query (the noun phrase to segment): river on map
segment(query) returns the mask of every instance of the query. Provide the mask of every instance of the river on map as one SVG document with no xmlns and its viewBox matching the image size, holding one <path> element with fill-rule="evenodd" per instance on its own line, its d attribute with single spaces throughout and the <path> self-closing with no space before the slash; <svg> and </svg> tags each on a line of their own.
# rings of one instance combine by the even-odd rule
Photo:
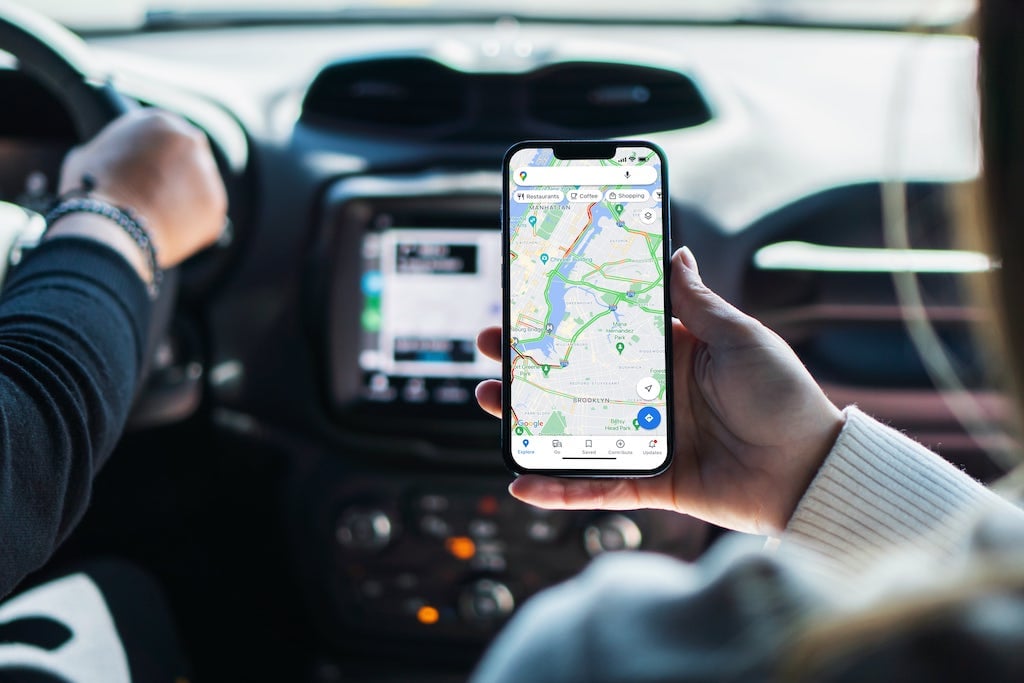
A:
<svg viewBox="0 0 1024 683">
<path fill-rule="evenodd" d="M 557 277 L 552 279 L 548 290 L 551 307 L 547 319 L 553 325 L 553 329 L 543 339 L 518 345 L 521 352 L 540 351 L 544 356 L 544 360 L 550 360 L 552 365 L 557 364 L 561 359 L 555 347 L 555 338 L 565 317 L 567 296 L 576 289 L 593 299 L 595 308 L 607 308 L 606 304 L 602 302 L 596 292 L 577 285 L 571 285 Z M 615 222 L 602 204 L 595 207 L 590 228 L 571 254 L 579 258 L 584 256 L 591 243 L 604 229 L 600 223 L 602 217 Z M 565 280 L 579 279 L 573 277 L 573 272 L 578 266 L 587 264 L 576 259 L 566 259 L 557 267 L 557 271 Z M 616 320 L 620 317 L 613 311 Z"/>
</svg>

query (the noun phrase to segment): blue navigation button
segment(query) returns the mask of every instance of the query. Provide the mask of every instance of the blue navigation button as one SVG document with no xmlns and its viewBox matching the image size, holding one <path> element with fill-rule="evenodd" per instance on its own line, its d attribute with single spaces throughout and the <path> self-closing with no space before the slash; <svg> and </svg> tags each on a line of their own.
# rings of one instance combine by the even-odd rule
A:
<svg viewBox="0 0 1024 683">
<path fill-rule="evenodd" d="M 636 416 L 640 427 L 649 430 L 657 428 L 660 424 L 661 420 L 661 416 L 659 411 L 652 407 L 648 406 L 641 409 Z"/>
</svg>

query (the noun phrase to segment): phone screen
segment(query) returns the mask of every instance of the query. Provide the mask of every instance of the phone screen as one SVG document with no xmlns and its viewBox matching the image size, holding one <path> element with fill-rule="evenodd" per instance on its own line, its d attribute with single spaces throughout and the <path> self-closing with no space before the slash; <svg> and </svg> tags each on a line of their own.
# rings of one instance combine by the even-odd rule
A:
<svg viewBox="0 0 1024 683">
<path fill-rule="evenodd" d="M 590 143 L 549 143 L 517 144 L 506 156 L 504 186 L 504 333 L 508 354 L 504 369 L 504 454 L 514 471 L 552 474 L 639 476 L 658 473 L 668 466 L 672 445 L 670 327 L 666 293 L 669 238 L 664 156 L 655 146 L 640 142 Z"/>
</svg>

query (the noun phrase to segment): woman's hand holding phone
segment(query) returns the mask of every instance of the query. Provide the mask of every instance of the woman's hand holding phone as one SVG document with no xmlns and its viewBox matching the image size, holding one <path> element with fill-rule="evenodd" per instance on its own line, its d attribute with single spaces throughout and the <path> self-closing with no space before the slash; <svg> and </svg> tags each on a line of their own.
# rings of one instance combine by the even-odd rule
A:
<svg viewBox="0 0 1024 683">
<path fill-rule="evenodd" d="M 759 534 L 774 534 L 784 528 L 843 426 L 843 414 L 831 403 L 787 344 L 772 331 L 726 302 L 702 283 L 694 256 L 684 247 L 671 257 L 671 289 L 675 391 L 675 454 L 670 469 L 657 477 L 637 479 L 564 479 L 524 474 L 510 485 L 511 494 L 538 507 L 572 509 L 622 509 L 653 508 L 675 510 L 730 529 Z M 501 383 L 489 379 L 477 387 L 477 398 L 483 410 L 501 417 Z M 493 360 L 501 360 L 501 329 L 489 327 L 478 336 L 479 349 Z"/>
</svg>

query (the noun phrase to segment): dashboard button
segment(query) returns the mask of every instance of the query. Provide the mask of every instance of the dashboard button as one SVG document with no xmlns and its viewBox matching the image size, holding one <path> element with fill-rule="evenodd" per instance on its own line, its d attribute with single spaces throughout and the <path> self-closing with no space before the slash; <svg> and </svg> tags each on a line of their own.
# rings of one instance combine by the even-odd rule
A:
<svg viewBox="0 0 1024 683">
<path fill-rule="evenodd" d="M 459 600 L 459 611 L 463 618 L 473 623 L 491 623 L 511 614 L 515 606 L 514 598 L 509 588 L 502 583 L 488 579 L 482 579 L 463 590 Z"/>
<path fill-rule="evenodd" d="M 393 525 L 387 514 L 378 509 L 353 508 L 345 512 L 339 520 L 336 530 L 336 539 L 345 547 L 358 550 L 376 550 L 385 547 L 392 540 Z"/>
<path fill-rule="evenodd" d="M 492 572 L 504 572 L 507 568 L 507 561 L 503 555 L 491 553 L 479 553 L 471 560 L 470 565 L 474 570 Z"/>
<path fill-rule="evenodd" d="M 606 552 L 638 549 L 642 542 L 642 533 L 638 525 L 627 516 L 619 514 L 603 515 L 584 530 L 583 538 L 584 548 L 591 557 Z"/>
<path fill-rule="evenodd" d="M 360 589 L 363 596 L 370 599 L 375 599 L 381 597 L 384 591 L 382 583 L 375 579 L 368 579 L 361 584 Z"/>
<path fill-rule="evenodd" d="M 419 498 L 418 506 L 422 511 L 433 513 L 442 512 L 448 509 L 450 504 L 448 498 L 442 495 L 434 494 L 425 494 Z"/>
<path fill-rule="evenodd" d="M 450 535 L 451 531 L 450 525 L 443 519 L 435 515 L 427 515 L 420 520 L 419 527 L 421 531 L 430 536 L 440 538 L 444 538 Z"/>
<path fill-rule="evenodd" d="M 498 524 L 492 520 L 486 519 L 474 519 L 469 521 L 468 530 L 471 537 L 479 539 L 489 539 L 498 536 Z"/>
<path fill-rule="evenodd" d="M 407 591 L 416 588 L 419 583 L 419 579 L 416 574 L 405 572 L 407 573 L 400 574 L 395 580 L 395 584 L 400 590 Z"/>
<path fill-rule="evenodd" d="M 544 519 L 538 519 L 530 522 L 527 528 L 527 534 L 530 539 L 539 542 L 546 543 L 555 540 L 558 534 L 558 529 L 551 521 Z"/>
</svg>

